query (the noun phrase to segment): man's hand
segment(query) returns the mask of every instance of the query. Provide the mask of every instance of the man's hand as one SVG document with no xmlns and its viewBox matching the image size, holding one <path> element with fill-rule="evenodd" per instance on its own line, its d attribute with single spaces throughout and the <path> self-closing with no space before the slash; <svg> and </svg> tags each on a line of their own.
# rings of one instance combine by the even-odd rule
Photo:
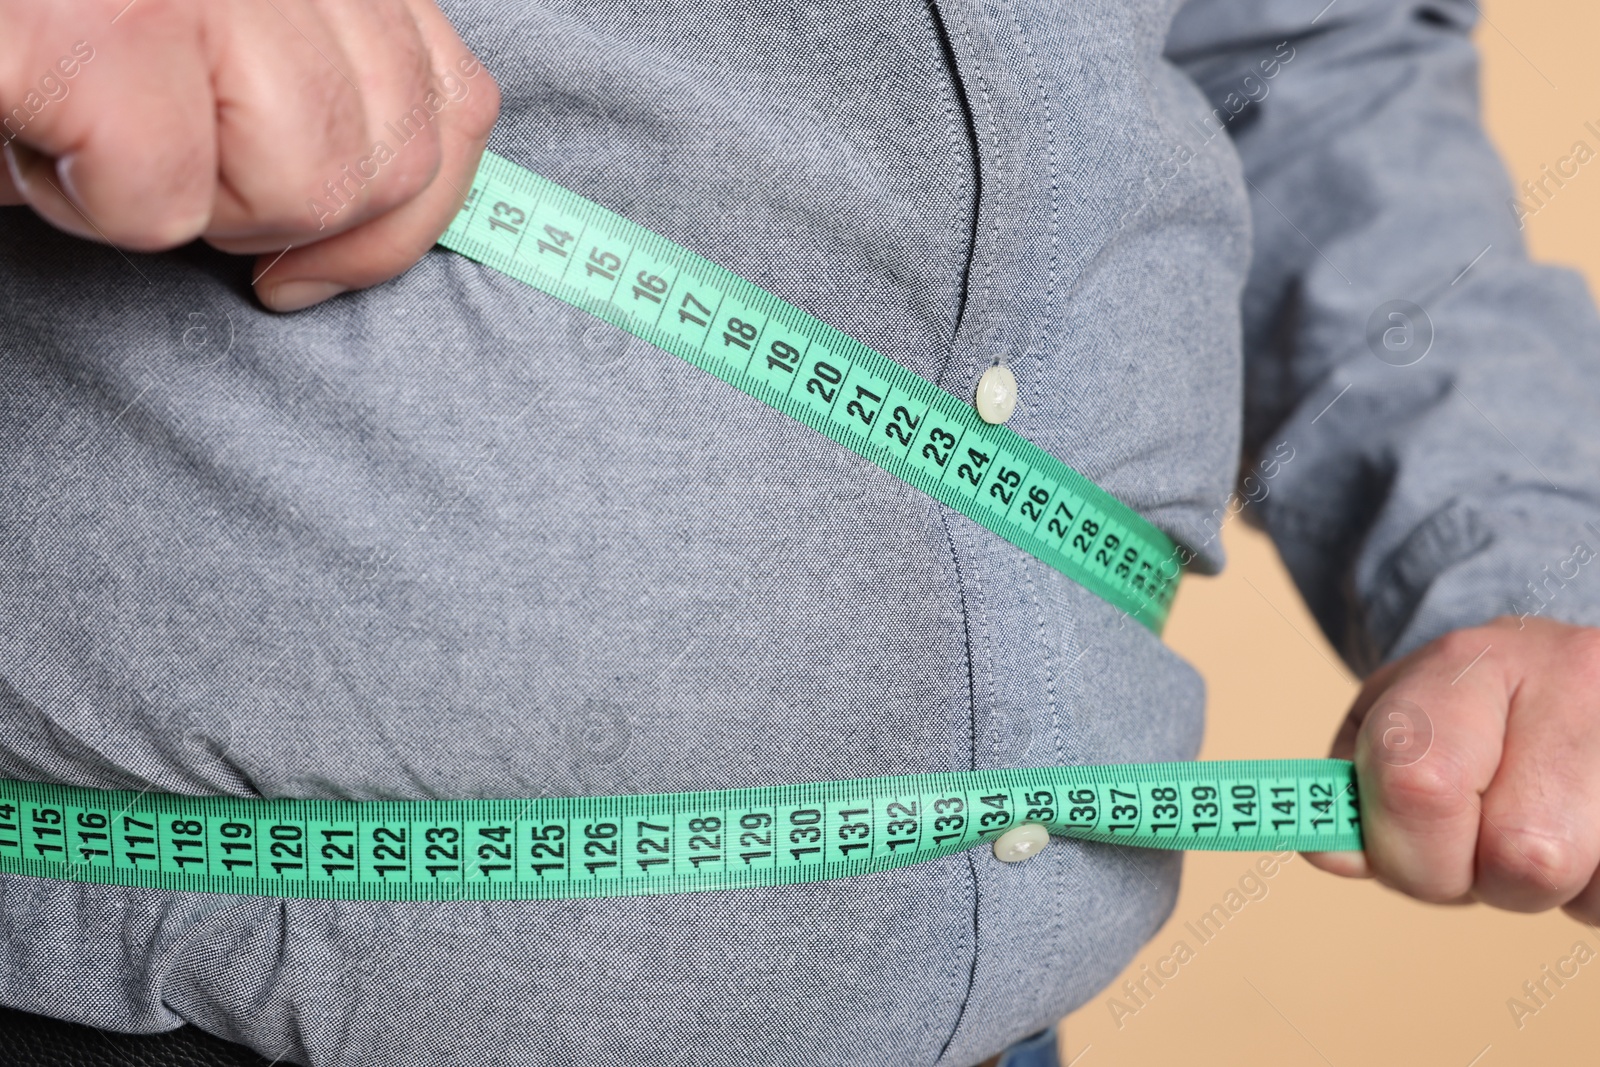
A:
<svg viewBox="0 0 1600 1067">
<path fill-rule="evenodd" d="M 78 236 L 136 250 L 164 250 L 201 237 L 224 252 L 259 255 L 252 276 L 262 303 L 281 312 L 308 306 L 343 290 L 374 285 L 409 268 L 435 243 L 464 199 L 499 107 L 499 90 L 430 0 L 167 0 L 0 0 L 0 131 L 7 167 L 0 175 L 0 203 L 26 203 L 52 224 Z"/>
<path fill-rule="evenodd" d="M 1600 920 L 1600 659 L 1600 630 L 1541 620 L 1504 617 L 1485 627 L 1456 630 L 1370 677 L 1333 745 L 1332 756 L 1354 759 L 1361 797 L 1366 852 L 1309 854 L 1312 864 L 1340 875 L 1370 877 L 1424 901 L 1446 903 L 1482 902 L 1510 910 L 1532 912 L 1558 906 L 1585 923 Z"/>
</svg>

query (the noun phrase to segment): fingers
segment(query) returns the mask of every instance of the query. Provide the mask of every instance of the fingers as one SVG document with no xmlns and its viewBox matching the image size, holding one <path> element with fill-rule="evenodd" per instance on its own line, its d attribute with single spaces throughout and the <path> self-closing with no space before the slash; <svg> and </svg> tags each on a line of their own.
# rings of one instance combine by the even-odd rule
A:
<svg viewBox="0 0 1600 1067">
<path fill-rule="evenodd" d="M 1406 702 L 1388 701 L 1368 728 L 1378 733 L 1380 755 L 1389 762 L 1408 762 L 1420 757 L 1431 745 L 1431 723 L 1419 709 Z M 1390 682 L 1405 667 L 1397 663 L 1388 665 L 1371 676 L 1343 722 L 1330 750 L 1331 758 L 1353 759 L 1358 737 L 1375 704 L 1387 692 Z M 1304 853 L 1311 865 L 1338 876 L 1356 878 L 1372 878 L 1376 876 L 1365 851 Z"/>
<path fill-rule="evenodd" d="M 1465 899 L 1474 886 L 1480 822 L 1479 798 L 1493 779 L 1500 760 L 1510 694 L 1501 659 L 1482 652 L 1488 643 L 1479 629 L 1454 633 L 1419 651 L 1364 687 L 1363 700 L 1368 709 L 1354 735 L 1351 753 L 1360 787 L 1366 866 L 1380 881 L 1419 899 L 1439 903 Z"/>
<path fill-rule="evenodd" d="M 1560 640 L 1542 645 L 1536 667 L 1521 678 L 1513 695 L 1501 764 L 1482 800 L 1482 824 L 1478 835 L 1476 898 L 1507 910 L 1534 912 L 1568 903 L 1586 889 L 1600 863 L 1600 743 L 1600 631 L 1567 628 Z"/>
<path fill-rule="evenodd" d="M 225 252 L 262 255 L 256 270 L 263 302 L 282 311 L 306 305 L 340 290 L 374 284 L 407 269 L 434 243 L 464 199 L 499 106 L 498 90 L 430 0 L 238 0 L 222 6 L 169 0 L 67 0 L 46 6 L 2 0 L 9 45 L 0 56 L 0 93 L 23 102 L 6 127 L 0 202 L 26 202 L 51 223 L 75 235 L 147 252 L 172 247 L 200 236 Z M 28 88 L 35 66 L 49 76 L 47 92 Z"/>
<path fill-rule="evenodd" d="M 395 132 L 392 158 L 361 168 L 360 173 L 378 172 L 377 182 L 387 180 L 391 168 L 399 168 L 423 132 L 437 139 L 437 170 L 414 196 L 383 214 L 339 234 L 281 253 L 263 254 L 257 261 L 255 285 L 263 304 L 277 311 L 293 311 L 346 290 L 368 286 L 391 278 L 414 264 L 436 241 L 464 202 L 499 107 L 499 92 L 491 77 L 469 54 L 449 24 L 430 3 L 416 3 L 414 10 L 431 65 L 430 86 L 401 122 L 389 124 Z M 321 205 L 325 213 L 344 210 L 329 197 Z"/>
<path fill-rule="evenodd" d="M 107 5 L 87 2 L 30 6 L 42 9 L 25 48 L 13 54 L 7 68 L 29 80 L 20 98 L 24 112 L 9 113 L 7 161 L 12 188 L 48 222 L 78 236 L 140 250 L 170 247 L 194 238 L 208 222 L 213 197 L 215 148 L 210 85 L 199 42 L 199 19 L 193 7 L 157 1 L 136 6 L 113 26 Z"/>
<path fill-rule="evenodd" d="M 1539 620 L 1505 620 L 1448 635 L 1387 668 L 1369 681 L 1335 742 L 1333 755 L 1354 758 L 1361 795 L 1365 853 L 1311 853 L 1314 866 L 1347 876 L 1370 875 L 1411 896 L 1438 904 L 1479 901 L 1510 910 L 1537 911 L 1560 905 L 1584 922 L 1600 919 L 1600 754 L 1600 631 Z"/>
<path fill-rule="evenodd" d="M 227 39 L 218 69 L 222 185 L 216 217 L 204 235 L 210 244 L 236 254 L 261 253 L 309 243 L 343 232 L 409 201 L 427 187 L 440 165 L 439 136 L 433 122 L 415 123 L 411 109 L 422 108 L 430 90 L 430 57 L 420 28 L 403 0 L 342 0 L 314 5 L 310 0 L 241 3 L 225 25 Z M 304 74 L 290 85 L 283 82 L 281 56 L 294 56 Z M 263 38 L 276 41 L 272 49 L 261 48 Z"/>
<path fill-rule="evenodd" d="M 81 71 L 79 61 L 70 54 L 70 44 L 59 58 L 54 54 L 67 41 L 64 30 L 56 25 L 55 12 L 49 5 L 28 4 L 0 11 L 6 30 L 5 48 L 0 48 L 0 169 L 0 205 L 27 203 L 19 187 L 28 161 L 25 138 L 39 135 L 46 123 L 36 121 L 43 112 L 67 97 L 72 87 L 69 81 Z"/>
<path fill-rule="evenodd" d="M 342 179 L 341 170 L 370 152 L 379 111 L 406 93 L 414 72 L 395 75 L 383 62 L 367 63 L 370 46 L 360 46 L 330 17 L 344 5 L 318 5 L 309 0 L 235 0 L 211 18 L 212 78 L 215 84 L 219 182 L 213 218 L 203 232 L 208 242 L 228 253 L 249 254 L 310 240 L 318 225 L 305 209 L 309 197 L 326 195 L 322 186 Z M 417 51 L 416 33 L 407 16 L 402 26 L 382 15 L 397 6 L 396 0 L 370 0 L 374 15 L 356 30 L 372 34 L 403 68 Z M 376 203 L 371 189 L 345 193 L 356 202 L 327 231 L 337 232 L 399 201 Z"/>
</svg>

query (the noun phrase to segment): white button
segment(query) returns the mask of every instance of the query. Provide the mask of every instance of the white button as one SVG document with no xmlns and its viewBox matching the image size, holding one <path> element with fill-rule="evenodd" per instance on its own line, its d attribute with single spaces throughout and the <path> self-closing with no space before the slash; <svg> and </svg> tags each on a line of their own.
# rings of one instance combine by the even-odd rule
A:
<svg viewBox="0 0 1600 1067">
<path fill-rule="evenodd" d="M 1036 823 L 1025 823 L 1014 827 L 1004 833 L 994 841 L 993 848 L 995 857 L 1004 862 L 1012 863 L 1024 860 L 1040 852 L 1048 842 L 1049 836 L 1046 826 Z"/>
<path fill-rule="evenodd" d="M 991 424 L 1002 424 L 1008 420 L 1015 408 L 1017 401 L 1018 386 L 1014 375 L 1005 364 L 997 364 L 988 368 L 981 377 L 976 390 L 975 406 L 981 418 Z"/>
</svg>

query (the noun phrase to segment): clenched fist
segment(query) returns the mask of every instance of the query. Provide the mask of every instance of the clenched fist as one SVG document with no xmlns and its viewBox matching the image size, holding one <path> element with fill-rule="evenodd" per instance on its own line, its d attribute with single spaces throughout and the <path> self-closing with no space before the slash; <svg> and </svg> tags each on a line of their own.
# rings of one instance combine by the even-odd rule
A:
<svg viewBox="0 0 1600 1067">
<path fill-rule="evenodd" d="M 262 303 L 281 312 L 305 307 L 345 290 L 373 285 L 406 270 L 430 248 L 462 204 L 499 107 L 499 90 L 430 0 L 59 0 L 0 0 L 0 134 L 7 165 L 0 177 L 0 203 L 26 203 L 52 224 L 75 235 L 133 250 L 161 251 L 199 238 L 228 253 L 258 255 L 252 276 Z"/>
<path fill-rule="evenodd" d="M 1536 911 L 1558 906 L 1585 923 L 1600 922 L 1600 630 L 1544 620 L 1506 617 L 1486 626 L 1454 631 L 1371 676 L 1333 746 L 1332 756 L 1354 759 L 1361 798 L 1365 853 L 1321 853 L 1308 856 L 1315 865 L 1346 876 L 1370 876 L 1421 900 L 1444 903 L 1479 901 L 1514 911 Z"/>
</svg>

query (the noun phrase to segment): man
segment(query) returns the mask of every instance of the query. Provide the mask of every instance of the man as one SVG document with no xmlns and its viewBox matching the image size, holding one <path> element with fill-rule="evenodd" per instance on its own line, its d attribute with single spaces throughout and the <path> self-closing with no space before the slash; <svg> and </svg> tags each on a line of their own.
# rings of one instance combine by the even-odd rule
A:
<svg viewBox="0 0 1600 1067">
<path fill-rule="evenodd" d="M 1335 747 L 1361 774 L 1368 851 L 1316 858 L 1339 874 L 1372 874 L 1421 899 L 1600 915 L 1596 681 L 1600 614 L 1587 574 L 1600 493 L 1595 312 L 1575 276 L 1525 261 L 1503 174 L 1475 119 L 1470 3 L 1383 0 L 1106 3 L 748 5 L 718 0 L 541 6 L 481 1 L 4 3 L 0 80 L 10 178 L 0 273 L 6 311 L 0 566 L 0 777 L 237 796 L 464 797 L 662 792 L 928 771 L 1192 758 L 1199 746 L 1203 692 L 1195 673 L 1116 609 L 945 506 L 675 358 L 432 244 L 463 199 L 485 140 L 490 148 L 761 285 L 962 397 L 997 360 L 1020 382 L 1013 428 L 1168 530 L 1203 573 L 1222 565 L 1217 532 L 1240 474 L 1321 624 L 1369 681 Z M 116 1030 L 198 1026 L 298 1063 L 971 1065 L 1050 1025 L 1112 978 L 1173 905 L 1177 857 L 1059 840 L 1013 865 L 980 850 L 862 878 L 730 892 L 550 902 L 349 903 L 190 895 L 0 876 L 6 1004 Z M 1429 724 L 1423 758 L 1387 758 L 1391 712 Z"/>
</svg>

